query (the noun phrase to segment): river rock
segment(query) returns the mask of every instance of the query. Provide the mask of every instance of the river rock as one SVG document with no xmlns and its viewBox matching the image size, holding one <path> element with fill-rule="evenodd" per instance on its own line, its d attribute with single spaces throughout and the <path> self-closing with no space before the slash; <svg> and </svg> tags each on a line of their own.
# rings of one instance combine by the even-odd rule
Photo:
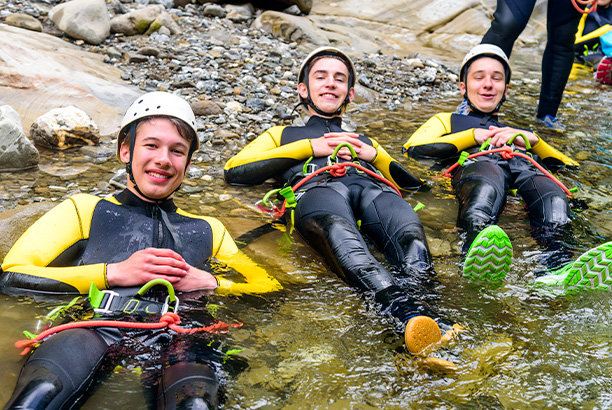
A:
<svg viewBox="0 0 612 410">
<path fill-rule="evenodd" d="M 37 166 L 39 162 L 39 153 L 32 142 L 26 137 L 21 124 L 21 120 L 18 113 L 11 107 L 7 105 L 0 105 L 0 171 L 17 171 L 32 168 Z"/>
<path fill-rule="evenodd" d="M 94 145 L 98 143 L 100 137 L 99 128 L 85 112 L 73 106 L 69 106 L 52 110 L 37 119 L 32 125 L 30 131 L 30 135 L 36 144 L 55 149 L 64 150 L 75 146 Z"/>
<path fill-rule="evenodd" d="M 35 31 L 42 32 L 42 23 L 36 18 L 32 16 L 26 14 L 20 13 L 14 13 L 6 17 L 6 24 L 13 26 Z"/>
<path fill-rule="evenodd" d="M 60 4 L 52 8 L 49 13 L 49 17 L 57 26 L 62 31 L 72 37 L 86 41 L 91 44 L 100 44 L 110 35 L 110 20 L 105 0 L 73 0 L 68 2 Z"/>
<path fill-rule="evenodd" d="M 253 17 L 254 11 L 253 6 L 249 3 L 241 5 L 235 5 L 229 4 L 224 7 L 227 12 L 226 18 L 236 23 L 243 22 L 249 20 Z"/>
<path fill-rule="evenodd" d="M 149 28 L 152 22 L 154 22 L 165 10 L 164 6 L 160 5 L 150 5 L 141 9 L 133 11 L 123 15 L 116 16 L 111 19 L 111 31 L 118 33 L 122 33 L 129 36 L 145 33 Z"/>
<path fill-rule="evenodd" d="M 28 130 L 35 119 L 54 108 L 71 105 L 77 106 L 91 115 L 93 120 L 98 124 L 102 135 L 109 135 L 117 131 L 125 110 L 144 92 L 123 82 L 120 69 L 103 63 L 105 56 L 84 51 L 74 45 L 50 35 L 0 24 L 0 99 L 15 109 L 20 115 L 24 130 Z"/>
<path fill-rule="evenodd" d="M 42 202 L 19 207 L 0 213 L 0 258 L 3 259 L 10 249 L 10 248 L 30 225 L 32 224 L 57 204 L 49 202 Z"/>
<path fill-rule="evenodd" d="M 166 34 L 180 34 L 181 30 L 178 24 L 174 20 L 171 14 L 164 11 L 149 25 L 149 27 L 145 33 L 146 36 L 150 35 L 155 32 L 159 31 L 163 28 L 168 29 L 169 33 Z"/>
</svg>

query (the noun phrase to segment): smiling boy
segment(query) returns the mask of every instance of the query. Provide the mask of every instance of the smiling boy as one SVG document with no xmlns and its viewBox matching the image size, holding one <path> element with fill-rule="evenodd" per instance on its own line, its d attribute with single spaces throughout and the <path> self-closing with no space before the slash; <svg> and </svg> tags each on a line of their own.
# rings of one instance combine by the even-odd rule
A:
<svg viewBox="0 0 612 410">
<path fill-rule="evenodd" d="M 496 152 L 466 160 L 452 175 L 452 185 L 459 200 L 458 225 L 466 235 L 463 250 L 467 255 L 464 265 L 464 276 L 487 280 L 500 280 L 508 273 L 512 259 L 512 248 L 509 238 L 501 228 L 495 225 L 504 210 L 508 191 L 514 188 L 526 205 L 534 238 L 543 249 L 542 262 L 553 275 L 539 278 L 537 282 L 548 283 L 566 288 L 594 288 L 610 290 L 610 283 L 588 280 L 590 274 L 584 264 L 595 261 L 602 264 L 606 277 L 610 274 L 606 255 L 612 256 L 612 247 L 609 243 L 590 250 L 571 264 L 572 250 L 564 244 L 570 228 L 570 210 L 566 193 L 559 185 L 527 159 L 519 156 L 504 157 Z M 406 142 L 403 149 L 405 155 L 415 158 L 432 158 L 442 160 L 458 158 L 462 151 L 473 154 L 484 148 L 498 148 L 512 142 L 514 151 L 523 154 L 529 153 L 543 166 L 579 166 L 576 162 L 550 146 L 540 137 L 529 130 L 515 128 L 499 122 L 498 113 L 507 96 L 511 73 L 509 60 L 499 47 L 489 44 L 479 44 L 464 57 L 460 71 L 460 90 L 470 109 L 468 115 L 445 113 L 437 114 L 420 127 Z"/>
<path fill-rule="evenodd" d="M 306 106 L 310 116 L 305 126 L 277 126 L 269 129 L 250 143 L 225 164 L 226 182 L 236 185 L 256 185 L 274 177 L 282 186 L 292 188 L 304 182 L 295 193 L 297 203 L 287 219 L 294 222 L 295 229 L 323 258 L 328 265 L 344 280 L 375 301 L 381 312 L 394 318 L 398 331 L 404 334 L 409 350 L 415 354 L 440 339 L 442 333 L 433 319 L 439 317 L 424 301 L 436 285 L 431 276 L 431 257 L 421 222 L 413 209 L 402 197 L 396 189 L 415 190 L 422 186 L 422 181 L 414 177 L 395 160 L 373 139 L 360 134 L 345 131 L 341 126 L 344 111 L 353 98 L 356 75 L 354 64 L 348 55 L 334 47 L 320 47 L 306 57 L 299 71 L 298 88 L 300 103 Z M 328 172 L 316 173 L 328 164 L 350 160 L 376 176 L 346 166 L 346 175 L 333 175 Z M 396 273 L 389 272 L 369 251 L 363 236 L 368 237 L 384 254 L 387 260 L 398 268 Z M 341 144 L 348 144 L 339 148 L 336 159 L 330 157 Z M 389 184 L 377 177 L 378 171 Z"/>
<path fill-rule="evenodd" d="M 281 289 L 280 284 L 239 250 L 222 223 L 214 218 L 197 216 L 178 209 L 172 198 L 183 181 L 193 153 L 200 148 L 194 115 L 188 103 L 180 97 L 166 92 L 151 92 L 137 99 L 126 112 L 118 135 L 117 156 L 125 164 L 128 175 L 127 188 L 113 197 L 103 198 L 86 194 L 78 194 L 62 202 L 33 224 L 13 246 L 5 258 L 0 273 L 0 287 L 3 292 L 48 295 L 89 294 L 88 302 L 83 303 L 82 309 L 112 320 L 142 321 L 170 309 L 164 298 L 144 297 L 141 292 L 145 285 L 166 280 L 177 290 L 190 293 L 191 298 L 201 297 L 214 291 L 232 294 L 269 292 Z M 172 332 L 125 330 L 109 326 L 101 328 L 84 327 L 61 331 L 45 340 L 26 361 L 6 408 L 36 408 L 55 409 L 71 407 L 81 399 L 92 383 L 100 374 L 103 360 L 124 360 L 134 356 L 141 358 L 145 378 L 152 378 L 145 388 L 154 391 L 151 407 L 217 409 L 220 359 L 223 355 L 212 348 L 210 337 L 204 332 L 185 337 Z M 244 275 L 245 282 L 236 283 L 210 273 L 210 262 L 214 258 Z M 206 310 L 203 304 L 199 309 L 199 320 L 206 317 Z M 124 351 L 126 342 L 129 346 L 127 358 Z"/>
</svg>

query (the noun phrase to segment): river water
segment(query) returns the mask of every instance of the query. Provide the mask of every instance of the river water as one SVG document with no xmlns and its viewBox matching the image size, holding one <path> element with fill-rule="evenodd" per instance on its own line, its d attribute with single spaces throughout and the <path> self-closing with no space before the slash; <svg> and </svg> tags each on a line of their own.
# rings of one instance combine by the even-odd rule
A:
<svg viewBox="0 0 612 410">
<path fill-rule="evenodd" d="M 354 105 L 347 115 L 348 125 L 375 138 L 415 173 L 428 180 L 431 188 L 406 198 L 413 206 L 420 202 L 426 206 L 418 212 L 426 228 L 439 281 L 437 308 L 468 329 L 455 342 L 435 355 L 454 362 L 459 369 L 453 373 L 428 370 L 419 359 L 406 354 L 402 338 L 393 332 L 391 324 L 368 307 L 358 294 L 336 277 L 298 237 L 279 228 L 250 242 L 243 250 L 282 281 L 284 291 L 260 297 L 210 297 L 209 303 L 218 305 L 220 320 L 243 323 L 243 327 L 215 337 L 230 349 L 242 350 L 234 361 L 244 364 L 227 376 L 225 409 L 455 409 L 610 408 L 612 376 L 612 295 L 592 293 L 567 296 L 547 295 L 532 287 L 539 251 L 529 232 L 529 223 L 520 201 L 511 198 L 500 223 L 513 241 L 515 262 L 504 284 L 492 286 L 467 281 L 460 276 L 459 238 L 455 226 L 457 207 L 448 180 L 432 177 L 441 173 L 429 163 L 400 158 L 399 151 L 406 139 L 425 120 L 439 111 L 453 111 L 460 99 L 458 92 L 440 96 L 424 96 L 422 100 L 397 106 L 386 103 Z M 579 71 L 567 88 L 561 115 L 570 130 L 564 134 L 538 129 L 533 120 L 539 88 L 537 63 L 524 54 L 516 64 L 512 91 L 501 119 L 520 127 L 534 127 L 545 139 L 582 164 L 578 170 L 564 170 L 556 175 L 569 187 L 579 188 L 576 195 L 588 203 L 588 208 L 575 214 L 573 225 L 577 254 L 612 238 L 610 204 L 612 200 L 612 120 L 609 113 L 612 102 L 611 87 L 595 87 L 587 71 Z M 220 217 L 235 238 L 270 221 L 252 207 L 273 185 L 249 188 L 229 187 L 222 180 L 222 165 L 232 153 L 229 146 L 205 148 L 193 162 L 197 170 L 176 199 L 186 211 Z M 106 184 L 120 167 L 115 160 L 74 160 L 73 155 L 42 152 L 41 171 L 0 176 L 0 199 L 6 210 L 33 201 L 56 201 L 77 191 L 99 193 L 113 192 Z M 0 336 L 0 403 L 7 402 L 24 360 L 12 343 L 23 338 L 21 331 L 41 332 L 41 320 L 59 301 L 0 296 L 0 314 L 5 330 Z M 83 408 L 90 409 L 144 408 L 139 362 L 126 360 L 99 386 Z"/>
</svg>

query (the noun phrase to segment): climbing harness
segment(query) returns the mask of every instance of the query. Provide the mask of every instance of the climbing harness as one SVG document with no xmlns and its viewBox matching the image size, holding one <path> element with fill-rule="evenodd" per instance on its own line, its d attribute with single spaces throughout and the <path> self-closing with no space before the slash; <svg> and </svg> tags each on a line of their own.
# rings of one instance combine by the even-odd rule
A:
<svg viewBox="0 0 612 410">
<path fill-rule="evenodd" d="M 257 206 L 263 211 L 271 213 L 273 218 L 278 218 L 282 217 L 288 208 L 294 209 L 300 196 L 295 194 L 300 187 L 318 175 L 327 172 L 334 177 L 341 177 L 347 174 L 347 167 L 352 167 L 356 169 L 358 173 L 364 173 L 386 184 L 392 188 L 401 196 L 399 189 L 390 181 L 385 178 L 381 175 L 363 166 L 359 162 L 358 157 L 353 147 L 348 143 L 341 143 L 336 148 L 332 154 L 328 157 L 327 166 L 316 169 L 310 163 L 313 157 L 306 161 L 303 167 L 303 175 L 306 176 L 293 186 L 287 186 L 281 189 L 275 189 L 268 192 Z M 351 153 L 352 161 L 337 162 L 337 153 L 343 147 L 347 147 Z M 281 195 L 285 198 L 280 209 L 274 203 L 270 201 L 270 197 L 277 193 Z M 293 225 L 293 211 L 291 214 L 291 222 Z"/>
<path fill-rule="evenodd" d="M 588 14 L 597 10 L 598 0 L 571 0 L 573 5 L 578 12 L 584 14 Z M 585 8 L 584 9 L 580 6 L 585 6 Z"/>
<path fill-rule="evenodd" d="M 464 150 L 460 155 L 459 160 L 439 176 L 450 177 L 453 170 L 460 166 L 465 166 L 466 161 L 479 156 L 497 153 L 501 155 L 504 159 L 509 160 L 514 157 L 518 157 L 526 159 L 532 163 L 535 167 L 559 186 L 569 197 L 573 196 L 572 192 L 562 183 L 547 170 L 534 160 L 531 153 L 523 153 L 517 150 L 513 150 L 511 145 L 515 138 L 519 136 L 524 140 L 526 150 L 530 150 L 531 146 L 526 136 L 522 133 L 517 133 L 508 141 L 507 145 L 497 148 L 490 147 L 490 138 L 483 143 L 478 153 L 470 154 Z"/>
<path fill-rule="evenodd" d="M 176 298 L 172 284 L 164 279 L 156 279 L 147 283 L 138 291 L 138 295 L 142 296 L 152 287 L 156 285 L 164 285 L 168 291 L 168 295 L 161 311 L 153 312 L 162 314 L 158 323 L 152 323 L 130 322 L 110 320 L 94 320 L 71 322 L 48 329 L 35 336 L 28 332 L 23 332 L 29 339 L 15 342 L 15 347 L 22 349 L 21 355 L 25 355 L 48 337 L 64 330 L 79 328 L 107 327 L 151 330 L 168 328 L 182 334 L 192 334 L 198 332 L 220 333 L 227 332 L 229 327 L 241 327 L 241 323 L 230 325 L 220 321 L 208 326 L 196 328 L 185 328 L 178 326 L 180 319 L 176 311 L 178 307 L 178 298 Z M 131 302 L 124 297 L 118 296 L 117 292 L 109 291 L 99 291 L 92 283 L 94 303 L 98 304 L 98 308 L 94 308 L 95 313 L 102 313 L 113 312 L 110 306 L 124 306 L 122 312 L 131 313 L 130 309 L 139 310 L 138 305 L 144 301 L 132 297 Z M 139 305 L 145 310 L 153 304 Z M 115 298 L 126 303 L 115 304 Z M 91 288 L 90 290 L 90 301 L 91 299 Z"/>
</svg>

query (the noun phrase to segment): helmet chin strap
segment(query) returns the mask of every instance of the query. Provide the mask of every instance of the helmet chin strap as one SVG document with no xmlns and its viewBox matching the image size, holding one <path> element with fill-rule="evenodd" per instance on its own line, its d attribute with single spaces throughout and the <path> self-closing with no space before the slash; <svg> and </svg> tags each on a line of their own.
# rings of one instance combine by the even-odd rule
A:
<svg viewBox="0 0 612 410">
<path fill-rule="evenodd" d="M 139 121 L 136 121 L 130 125 L 130 155 L 129 160 L 126 164 L 126 172 L 134 186 L 134 188 L 137 192 L 140 195 L 147 200 L 154 203 L 161 203 L 165 201 L 171 197 L 175 192 L 179 190 L 182 184 L 179 184 L 175 190 L 174 190 L 166 196 L 160 199 L 150 197 L 142 192 L 138 186 L 136 182 L 133 174 L 132 165 L 132 160 L 134 152 L 136 128 Z M 187 164 L 185 168 L 185 174 L 189 165 L 193 150 L 191 148 L 187 160 Z"/>
</svg>

